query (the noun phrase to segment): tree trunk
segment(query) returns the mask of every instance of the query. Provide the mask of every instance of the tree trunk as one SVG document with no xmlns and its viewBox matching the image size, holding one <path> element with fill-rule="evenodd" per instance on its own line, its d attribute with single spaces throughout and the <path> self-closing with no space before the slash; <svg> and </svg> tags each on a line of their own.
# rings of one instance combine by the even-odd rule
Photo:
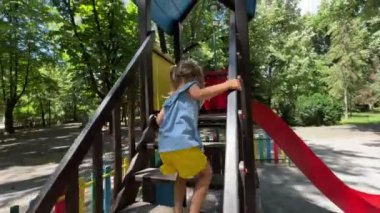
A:
<svg viewBox="0 0 380 213">
<path fill-rule="evenodd" d="M 76 99 L 77 101 L 75 94 L 73 96 L 73 121 L 76 122 L 78 121 L 77 112 L 77 103 Z"/>
<path fill-rule="evenodd" d="M 46 127 L 45 112 L 41 101 L 41 117 L 42 127 L 45 128 Z"/>
<path fill-rule="evenodd" d="M 348 104 L 348 92 L 346 87 L 345 86 L 344 93 L 344 98 L 345 112 L 345 118 L 347 119 L 349 117 Z"/>
<path fill-rule="evenodd" d="M 5 112 L 5 131 L 10 134 L 16 133 L 15 132 L 14 127 L 13 112 L 15 105 L 11 103 L 6 103 Z"/>
<path fill-rule="evenodd" d="M 268 68 L 269 85 L 268 98 L 268 106 L 273 107 L 272 104 L 273 91 L 272 82 L 273 81 L 272 78 L 272 68 L 271 64 Z"/>
<path fill-rule="evenodd" d="M 48 104 L 48 127 L 51 127 L 51 102 L 49 99 Z"/>
</svg>

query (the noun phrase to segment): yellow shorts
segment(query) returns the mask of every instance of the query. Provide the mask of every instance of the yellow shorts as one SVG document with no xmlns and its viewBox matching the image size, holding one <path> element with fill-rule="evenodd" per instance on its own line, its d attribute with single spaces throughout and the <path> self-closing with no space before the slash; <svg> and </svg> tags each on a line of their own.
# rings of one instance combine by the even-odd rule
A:
<svg viewBox="0 0 380 213">
<path fill-rule="evenodd" d="M 193 148 L 169 152 L 159 153 L 163 164 L 160 168 L 161 172 L 165 175 L 169 175 L 177 173 L 181 178 L 185 179 L 189 179 L 195 176 L 205 169 L 207 165 L 207 158 L 198 146 Z"/>
</svg>

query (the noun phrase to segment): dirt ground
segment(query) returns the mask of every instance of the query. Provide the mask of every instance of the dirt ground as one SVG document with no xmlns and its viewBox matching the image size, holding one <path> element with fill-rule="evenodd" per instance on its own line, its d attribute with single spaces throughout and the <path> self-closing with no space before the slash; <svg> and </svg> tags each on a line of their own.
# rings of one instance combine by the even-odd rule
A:
<svg viewBox="0 0 380 213">
<path fill-rule="evenodd" d="M 7 136 L 1 136 L 0 141 L 0 212 L 8 212 L 11 205 L 21 205 L 21 213 L 27 208 L 29 201 L 35 197 L 41 187 L 56 167 L 80 131 L 80 123 L 76 123 L 48 129 L 19 130 L 18 134 Z M 322 127 L 295 128 L 296 132 L 300 135 L 318 156 L 322 158 L 333 171 L 349 185 L 370 192 L 380 194 L 380 185 L 378 181 L 380 177 L 380 125 L 369 125 L 365 126 L 344 126 Z M 307 210 L 311 212 L 339 212 L 338 208 L 323 196 L 299 171 L 296 167 L 282 166 L 283 167 L 266 166 L 259 169 L 262 186 L 261 188 L 264 212 L 303 212 Z M 106 164 L 112 161 L 112 146 L 109 133 L 103 135 L 105 143 L 104 150 L 104 157 Z M 88 156 L 81 167 L 82 175 L 89 176 L 91 161 Z M 123 130 L 123 141 L 126 141 L 126 130 Z"/>
<path fill-rule="evenodd" d="M 21 212 L 25 211 L 29 203 L 37 194 L 40 188 L 54 171 L 57 166 L 70 146 L 81 131 L 81 123 L 71 123 L 57 127 L 42 129 L 30 129 L 20 130 L 14 135 L 3 136 L 0 139 L 0 213 L 5 212 L 9 212 L 9 208 L 14 205 L 20 205 Z M 103 139 L 104 143 L 103 150 L 103 159 L 105 165 L 110 165 L 113 161 L 112 151 L 113 147 L 111 136 L 108 131 L 103 131 Z M 80 176 L 89 180 L 92 166 L 91 153 L 88 153 L 80 167 Z M 124 127 L 122 130 L 122 141 L 126 142 L 127 131 Z"/>
</svg>

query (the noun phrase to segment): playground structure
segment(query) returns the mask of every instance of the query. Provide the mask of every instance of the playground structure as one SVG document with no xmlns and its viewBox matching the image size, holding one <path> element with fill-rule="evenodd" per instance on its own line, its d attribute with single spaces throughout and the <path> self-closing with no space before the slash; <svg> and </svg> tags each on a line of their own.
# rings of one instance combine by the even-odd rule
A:
<svg viewBox="0 0 380 213">
<path fill-rule="evenodd" d="M 163 2 L 159 0 L 136 0 L 139 10 L 139 29 L 141 45 L 123 73 L 98 108 L 94 116 L 88 123 L 64 157 L 59 166 L 44 187 L 28 212 L 49 212 L 62 194 L 65 194 L 65 212 L 79 212 L 80 207 L 79 194 L 78 167 L 91 147 L 93 159 L 93 212 L 103 212 L 103 173 L 101 128 L 111 113 L 113 132 L 115 161 L 113 166 L 114 170 L 114 192 L 112 196 L 112 212 L 128 211 L 129 207 L 135 204 L 139 186 L 143 184 L 143 199 L 151 203 L 155 202 L 154 191 L 152 185 L 163 183 L 173 183 L 176 177 L 160 175 L 156 168 L 150 168 L 150 159 L 154 156 L 156 147 L 155 138 L 157 128 L 153 119 L 148 118 L 159 107 L 168 89 L 157 82 L 164 81 L 171 61 L 154 62 L 153 47 L 154 33 L 150 31 L 150 18 L 165 32 L 174 37 L 175 63 L 182 59 L 181 34 L 181 23 L 198 1 L 192 0 L 172 0 L 165 2 L 165 11 L 160 6 Z M 212 149 L 211 159 L 215 174 L 211 187 L 223 188 L 223 198 L 229 202 L 223 202 L 222 211 L 227 213 L 242 212 L 259 212 L 256 196 L 256 189 L 259 185 L 257 179 L 254 156 L 254 150 L 259 150 L 257 156 L 267 154 L 275 163 L 281 160 L 281 149 L 285 152 L 293 163 L 307 176 L 316 187 L 345 212 L 380 212 L 380 196 L 360 192 L 350 188 L 337 178 L 326 166 L 280 118 L 262 103 L 252 102 L 250 91 L 244 90 L 250 87 L 249 82 L 245 81 L 241 92 L 228 93 L 226 113 L 200 115 L 200 127 L 225 127 L 225 143 L 220 141 L 205 143 L 206 153 Z M 120 103 L 125 89 L 132 84 L 132 72 L 136 72 L 138 65 L 141 69 L 144 84 L 143 97 L 141 101 L 142 121 L 146 127 L 136 149 L 136 153 L 130 161 L 129 169 L 123 176 L 120 125 Z M 256 1 L 252 0 L 220 0 L 224 5 L 231 9 L 230 24 L 229 57 L 228 78 L 235 78 L 239 74 L 244 79 L 249 79 L 249 63 L 248 20 L 254 17 Z M 255 149 L 253 121 L 267 132 L 277 145 L 267 141 L 258 142 Z M 157 64 L 162 62 L 166 65 L 153 68 Z M 135 144 L 129 144 L 129 149 L 134 149 Z M 134 127 L 129 127 L 129 131 L 134 131 Z M 158 69 L 164 73 L 157 73 Z"/>
</svg>

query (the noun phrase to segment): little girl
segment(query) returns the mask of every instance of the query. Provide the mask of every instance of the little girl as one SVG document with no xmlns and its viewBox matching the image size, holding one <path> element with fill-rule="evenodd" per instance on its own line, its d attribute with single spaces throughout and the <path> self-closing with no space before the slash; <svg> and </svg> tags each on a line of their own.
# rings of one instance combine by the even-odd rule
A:
<svg viewBox="0 0 380 213">
<path fill-rule="evenodd" d="M 195 61 L 189 60 L 179 62 L 178 66 L 173 67 L 170 73 L 173 90 L 170 97 L 164 103 L 163 108 L 157 116 L 157 124 L 160 125 L 158 142 L 160 155 L 163 164 L 160 169 L 163 174 L 167 175 L 177 173 L 177 179 L 175 183 L 175 202 L 174 213 L 182 213 L 183 209 L 183 201 L 185 197 L 186 181 L 196 176 L 198 177 L 190 208 L 190 213 L 199 213 L 201 205 L 207 193 L 212 176 L 212 170 L 207 158 L 202 151 L 202 145 L 198 128 L 198 115 L 201 104 L 205 99 L 209 99 L 228 90 L 241 90 L 240 80 L 236 79 L 232 80 L 228 80 L 223 83 L 214 86 L 204 87 L 204 76 L 201 68 Z"/>
</svg>

